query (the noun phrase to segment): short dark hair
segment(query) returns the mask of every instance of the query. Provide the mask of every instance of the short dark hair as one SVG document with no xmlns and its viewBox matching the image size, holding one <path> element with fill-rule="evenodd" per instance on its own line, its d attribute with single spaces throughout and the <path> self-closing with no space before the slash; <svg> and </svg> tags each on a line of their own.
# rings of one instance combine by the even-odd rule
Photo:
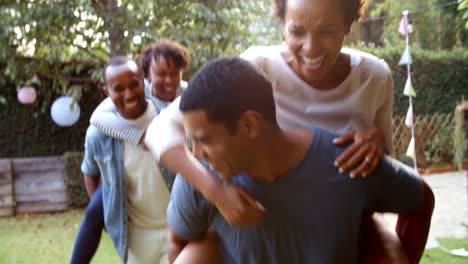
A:
<svg viewBox="0 0 468 264">
<path fill-rule="evenodd" d="M 113 66 L 118 66 L 123 65 L 129 62 L 130 61 L 132 61 L 136 63 L 135 61 L 127 57 L 123 56 L 116 56 L 114 57 L 113 57 L 104 65 L 102 73 L 104 86 L 105 84 L 106 86 L 106 71 L 108 67 Z M 140 69 L 137 63 L 138 71 L 140 71 Z"/>
<path fill-rule="evenodd" d="M 163 38 L 159 40 L 156 44 L 152 44 L 145 47 L 141 53 L 140 58 L 140 62 L 144 75 L 144 77 L 148 79 L 150 75 L 149 71 L 151 63 L 153 59 L 157 61 L 161 55 L 167 62 L 172 61 L 177 68 L 183 70 L 187 69 L 191 59 L 187 48 L 176 42 L 168 39 Z"/>
<path fill-rule="evenodd" d="M 182 95 L 179 108 L 183 112 L 195 110 L 205 110 L 207 117 L 210 121 L 223 123 L 231 133 L 235 133 L 238 120 L 245 111 L 250 110 L 258 112 L 268 121 L 277 127 L 276 112 L 271 83 L 267 79 L 258 69 L 246 60 L 236 57 L 227 57 L 218 59 L 204 65 L 193 77 L 190 81 L 187 88 Z"/>
<path fill-rule="evenodd" d="M 364 13 L 368 3 L 368 0 L 338 0 L 340 1 L 344 17 L 345 24 L 350 25 L 355 21 L 359 20 L 359 19 Z M 279 19 L 283 24 L 285 20 L 286 8 L 288 0 L 273 0 L 274 4 L 274 12 L 278 19 Z"/>
</svg>

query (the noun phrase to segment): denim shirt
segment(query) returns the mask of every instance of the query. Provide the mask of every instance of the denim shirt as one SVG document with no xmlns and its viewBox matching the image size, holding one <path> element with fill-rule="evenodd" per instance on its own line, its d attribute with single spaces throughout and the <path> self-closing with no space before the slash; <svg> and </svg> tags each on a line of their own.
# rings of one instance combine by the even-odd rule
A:
<svg viewBox="0 0 468 264">
<path fill-rule="evenodd" d="M 104 134 L 96 127 L 92 125 L 88 127 L 85 142 L 85 154 L 81 166 L 81 170 L 84 175 L 95 177 L 102 177 L 101 185 L 104 211 L 104 219 L 106 228 L 114 244 L 119 255 L 125 264 L 127 257 L 127 236 L 128 224 L 127 201 L 127 187 L 123 156 L 124 150 L 123 141 L 114 138 Z M 170 192 L 176 175 L 164 167 L 160 165 L 161 173 Z"/>
<path fill-rule="evenodd" d="M 102 193 L 105 225 L 108 232 L 120 257 L 125 264 L 127 257 L 127 228 L 128 224 L 127 205 L 127 189 L 123 158 L 123 142 L 106 135 L 101 132 L 94 126 L 90 126 L 87 131 L 85 142 L 85 152 L 81 167 L 82 173 L 88 176 L 101 177 Z"/>
</svg>

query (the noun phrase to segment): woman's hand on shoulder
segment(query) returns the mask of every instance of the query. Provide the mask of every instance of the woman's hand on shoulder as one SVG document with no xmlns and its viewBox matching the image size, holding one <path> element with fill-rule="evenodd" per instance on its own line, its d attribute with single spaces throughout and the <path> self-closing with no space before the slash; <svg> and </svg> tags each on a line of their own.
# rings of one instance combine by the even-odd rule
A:
<svg viewBox="0 0 468 264">
<path fill-rule="evenodd" d="M 385 151 L 385 144 L 383 132 L 379 128 L 373 128 L 356 131 L 352 131 L 334 140 L 334 143 L 339 146 L 350 142 L 354 142 L 336 159 L 335 164 L 341 173 L 351 170 L 350 174 L 351 178 L 359 177 L 360 176 L 365 177 L 371 174 L 378 166 Z"/>
</svg>

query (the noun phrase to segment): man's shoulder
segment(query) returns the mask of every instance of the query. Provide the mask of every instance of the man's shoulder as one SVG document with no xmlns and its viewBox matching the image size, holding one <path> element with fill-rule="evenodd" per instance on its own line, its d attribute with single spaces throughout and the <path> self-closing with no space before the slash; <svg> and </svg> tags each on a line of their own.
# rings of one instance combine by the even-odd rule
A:
<svg viewBox="0 0 468 264">
<path fill-rule="evenodd" d="M 385 172 L 390 172 L 393 174 L 397 174 L 405 177 L 409 177 L 420 178 L 418 172 L 413 168 L 394 158 L 388 155 L 384 155 L 381 160 L 380 166 L 379 166 L 375 172 L 375 173 L 379 174 L 385 174 Z"/>
</svg>

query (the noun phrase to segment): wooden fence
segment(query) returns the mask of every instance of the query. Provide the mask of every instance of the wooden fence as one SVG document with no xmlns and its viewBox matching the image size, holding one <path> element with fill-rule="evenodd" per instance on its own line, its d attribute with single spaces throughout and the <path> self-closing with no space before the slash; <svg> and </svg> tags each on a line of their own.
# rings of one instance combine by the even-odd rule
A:
<svg viewBox="0 0 468 264">
<path fill-rule="evenodd" d="M 64 180 L 64 162 L 62 157 L 42 157 L 38 158 L 0 159 L 0 216 L 7 216 L 16 213 L 29 213 L 40 212 L 61 211 L 66 209 L 68 201 Z"/>
<path fill-rule="evenodd" d="M 455 124 L 454 119 L 454 115 L 451 113 L 437 113 L 432 115 L 420 115 L 414 116 L 416 147 L 416 155 L 419 167 L 430 167 L 445 163 L 451 163 L 453 158 L 453 133 Z M 398 159 L 405 155 L 411 138 L 411 129 L 405 126 L 405 116 L 398 116 L 393 118 L 393 138 L 395 149 L 395 157 Z"/>
</svg>

